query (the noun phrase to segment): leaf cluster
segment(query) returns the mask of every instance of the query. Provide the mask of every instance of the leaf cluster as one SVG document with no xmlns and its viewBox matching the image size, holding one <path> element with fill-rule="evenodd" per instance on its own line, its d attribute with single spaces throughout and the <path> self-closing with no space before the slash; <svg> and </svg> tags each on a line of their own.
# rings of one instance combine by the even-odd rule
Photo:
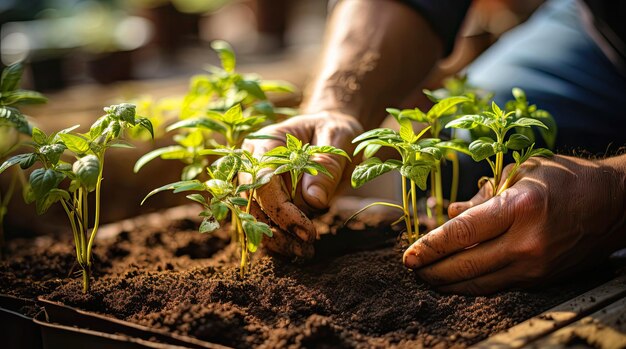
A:
<svg viewBox="0 0 626 349">
<path fill-rule="evenodd" d="M 23 90 L 19 88 L 24 68 L 20 62 L 6 67 L 2 72 L 0 79 L 0 126 L 6 125 L 10 125 L 14 127 L 20 132 L 24 134 L 30 135 L 31 131 L 29 124 L 25 117 L 16 106 L 27 104 L 38 104 L 47 102 L 47 98 L 35 91 Z"/>
</svg>

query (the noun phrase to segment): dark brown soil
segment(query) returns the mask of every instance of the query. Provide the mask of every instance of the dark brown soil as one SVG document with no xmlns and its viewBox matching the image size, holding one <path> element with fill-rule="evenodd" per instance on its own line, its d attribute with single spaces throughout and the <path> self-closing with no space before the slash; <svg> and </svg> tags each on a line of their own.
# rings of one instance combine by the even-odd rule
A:
<svg viewBox="0 0 626 349">
<path fill-rule="evenodd" d="M 341 219 L 332 212 L 316 223 L 319 229 L 337 233 L 349 239 L 324 238 L 321 245 L 341 246 L 306 263 L 257 254 L 249 275 L 243 281 L 238 275 L 236 249 L 227 242 L 227 234 L 203 235 L 196 231 L 197 223 L 191 220 L 176 221 L 167 226 L 141 228 L 120 232 L 116 237 L 98 242 L 95 251 L 95 278 L 90 295 L 82 295 L 79 277 L 67 277 L 74 262 L 74 250 L 70 237 L 59 239 L 48 237 L 10 241 L 9 260 L 0 263 L 0 292 L 25 297 L 44 296 L 73 306 L 156 328 L 163 328 L 211 342 L 239 348 L 325 348 L 448 347 L 461 348 L 475 343 L 543 311 L 603 281 L 597 272 L 593 279 L 578 278 L 572 282 L 539 291 L 509 291 L 486 297 L 475 297 L 441 294 L 431 289 L 401 265 L 401 250 L 396 243 L 393 231 L 376 229 L 362 221 L 352 224 L 350 230 L 336 228 Z M 368 251 L 358 244 L 361 233 Z M 369 221 L 378 221 L 380 217 L 368 215 Z"/>
</svg>

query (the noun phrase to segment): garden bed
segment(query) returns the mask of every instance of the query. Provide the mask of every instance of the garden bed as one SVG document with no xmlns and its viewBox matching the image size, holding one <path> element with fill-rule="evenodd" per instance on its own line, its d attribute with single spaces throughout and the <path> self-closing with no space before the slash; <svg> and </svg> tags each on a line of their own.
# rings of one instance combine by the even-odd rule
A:
<svg viewBox="0 0 626 349">
<path fill-rule="evenodd" d="M 9 258 L 0 264 L 0 293 L 30 298 L 41 297 L 134 323 L 232 347 L 390 347 L 466 347 L 504 330 L 601 283 L 612 276 L 611 270 L 572 278 L 570 282 L 538 291 L 508 291 L 485 297 L 476 297 L 440 294 L 422 282 L 401 264 L 402 248 L 396 237 L 398 233 L 385 228 L 389 218 L 371 214 L 341 229 L 344 217 L 353 211 L 342 204 L 342 212 L 334 209 L 316 221 L 318 230 L 331 233 L 318 242 L 318 254 L 313 261 L 296 261 L 257 253 L 248 277 L 241 279 L 238 272 L 239 258 L 234 245 L 229 245 L 226 230 L 210 235 L 197 233 L 196 208 L 186 208 L 124 222 L 103 229 L 95 247 L 95 278 L 90 294 L 83 295 L 80 278 L 67 278 L 76 256 L 70 233 L 58 237 L 44 236 L 33 239 L 14 240 L 9 243 Z"/>
</svg>

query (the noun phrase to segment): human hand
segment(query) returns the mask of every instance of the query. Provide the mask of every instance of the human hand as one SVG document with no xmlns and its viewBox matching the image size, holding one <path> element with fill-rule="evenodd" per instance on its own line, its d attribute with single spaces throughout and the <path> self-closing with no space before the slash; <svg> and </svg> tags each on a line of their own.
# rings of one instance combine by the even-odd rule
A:
<svg viewBox="0 0 626 349">
<path fill-rule="evenodd" d="M 451 220 L 419 240 L 405 251 L 403 258 L 405 266 L 415 270 L 420 277 L 444 292 L 486 294 L 514 286 L 527 287 L 568 275 L 574 271 L 595 264 L 615 250 L 626 245 L 625 179 L 624 174 L 603 163 L 570 157 L 556 156 L 550 159 L 532 158 L 522 165 L 513 179 L 513 185 L 498 196 L 492 198 L 491 186 L 485 185 L 471 201 L 451 204 L 448 210 Z M 509 174 L 510 166 L 505 169 L 504 178 Z"/>
<path fill-rule="evenodd" d="M 340 156 L 325 154 L 316 154 L 314 159 L 332 174 L 333 178 L 323 175 L 313 176 L 304 174 L 294 203 L 290 200 L 290 181 L 284 181 L 281 176 L 276 176 L 266 185 L 256 190 L 254 206 L 251 213 L 274 227 L 274 237 L 264 239 L 264 246 L 272 251 L 289 256 L 311 257 L 314 251 L 312 245 L 317 236 L 314 226 L 305 213 L 310 213 L 327 208 L 344 174 L 350 174 L 347 170 L 348 160 Z M 263 128 L 256 133 L 275 137 L 280 140 L 255 139 L 245 141 L 242 148 L 249 151 L 255 156 L 259 156 L 276 147 L 285 144 L 286 132 L 293 135 L 306 143 L 317 145 L 331 145 L 349 152 L 353 147 L 351 141 L 363 131 L 358 121 L 350 116 L 336 112 L 324 112 L 294 117 L 280 123 Z M 241 178 L 242 182 L 246 180 L 245 176 Z"/>
</svg>

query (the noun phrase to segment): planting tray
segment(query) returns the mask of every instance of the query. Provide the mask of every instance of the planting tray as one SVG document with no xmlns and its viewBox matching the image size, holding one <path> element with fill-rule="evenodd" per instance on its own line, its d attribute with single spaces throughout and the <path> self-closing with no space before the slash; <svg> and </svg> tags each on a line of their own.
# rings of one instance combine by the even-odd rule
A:
<svg viewBox="0 0 626 349">
<path fill-rule="evenodd" d="M 33 319 L 34 323 L 40 325 L 44 348 L 110 348 L 114 347 L 119 349 L 132 348 L 170 348 L 174 347 L 187 348 L 197 348 L 224 349 L 228 347 L 204 342 L 190 337 L 182 336 L 152 329 L 139 325 L 74 308 L 55 302 L 40 298 L 39 302 L 44 309 Z"/>
<path fill-rule="evenodd" d="M 8 349 L 35 349 L 42 348 L 41 333 L 38 325 L 32 321 L 32 318 L 23 314 L 25 306 L 33 309 L 38 307 L 35 301 L 6 295 L 0 295 L 0 336 L 2 343 L 2 347 Z"/>
</svg>

